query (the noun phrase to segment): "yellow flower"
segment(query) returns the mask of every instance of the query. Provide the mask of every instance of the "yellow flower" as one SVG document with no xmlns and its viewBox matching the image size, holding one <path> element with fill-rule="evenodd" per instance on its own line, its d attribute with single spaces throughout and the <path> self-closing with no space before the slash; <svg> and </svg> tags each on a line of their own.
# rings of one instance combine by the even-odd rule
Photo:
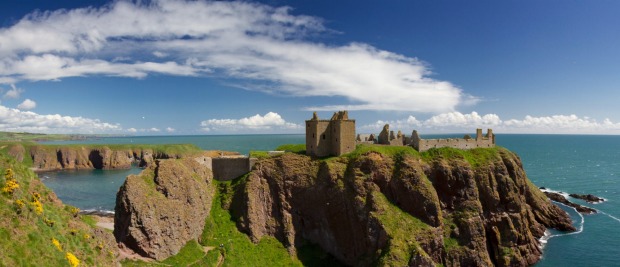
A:
<svg viewBox="0 0 620 267">
<path fill-rule="evenodd" d="M 84 234 L 83 237 L 85 239 L 89 239 L 90 237 L 90 235 L 88 234 Z"/>
<path fill-rule="evenodd" d="M 72 207 L 71 206 L 70 211 L 74 217 L 77 217 L 79 215 L 80 209 L 76 207 Z"/>
<path fill-rule="evenodd" d="M 10 180 L 14 178 L 14 171 L 13 173 L 12 169 L 7 169 L 5 172 L 5 178 L 8 180 Z"/>
<path fill-rule="evenodd" d="M 32 194 L 33 200 L 39 200 L 41 199 L 41 195 L 39 193 L 35 192 L 33 193 Z"/>
<path fill-rule="evenodd" d="M 25 205 L 24 201 L 20 199 L 19 199 L 15 201 L 15 203 L 18 208 L 18 209 L 22 209 Z"/>
<path fill-rule="evenodd" d="M 33 206 L 35 212 L 40 215 L 41 214 L 43 213 L 43 207 L 40 201 L 36 199 L 29 203 Z"/>
<path fill-rule="evenodd" d="M 66 257 L 69 263 L 72 267 L 77 267 L 79 265 L 80 261 L 76 256 L 69 252 L 67 252 L 66 255 Z"/>
<path fill-rule="evenodd" d="M 62 247 L 60 243 L 57 239 L 53 238 L 52 237 L 52 242 L 55 247 L 60 251 L 62 251 Z"/>
<path fill-rule="evenodd" d="M 4 193 L 13 194 L 14 191 L 19 188 L 19 184 L 13 179 L 7 179 L 7 180 L 4 187 L 3 186 L 2 190 Z"/>
</svg>

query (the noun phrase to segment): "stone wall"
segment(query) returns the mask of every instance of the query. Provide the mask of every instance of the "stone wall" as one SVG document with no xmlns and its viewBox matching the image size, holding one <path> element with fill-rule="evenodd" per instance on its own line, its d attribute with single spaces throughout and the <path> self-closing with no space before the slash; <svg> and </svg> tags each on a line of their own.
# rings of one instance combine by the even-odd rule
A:
<svg viewBox="0 0 620 267">
<path fill-rule="evenodd" d="M 228 181 L 243 175 L 249 172 L 252 168 L 256 160 L 255 158 L 243 157 L 220 157 L 216 158 L 212 158 L 212 168 L 214 179 L 221 181 Z"/>
<path fill-rule="evenodd" d="M 476 139 L 467 136 L 464 138 L 431 139 L 421 139 L 415 129 L 412 134 L 411 140 L 411 144 L 414 148 L 420 152 L 426 151 L 432 148 L 449 147 L 461 149 L 484 148 L 489 148 L 495 146 L 495 142 L 494 135 L 491 129 L 488 129 L 487 135 L 483 137 L 481 129 L 477 129 Z"/>
</svg>

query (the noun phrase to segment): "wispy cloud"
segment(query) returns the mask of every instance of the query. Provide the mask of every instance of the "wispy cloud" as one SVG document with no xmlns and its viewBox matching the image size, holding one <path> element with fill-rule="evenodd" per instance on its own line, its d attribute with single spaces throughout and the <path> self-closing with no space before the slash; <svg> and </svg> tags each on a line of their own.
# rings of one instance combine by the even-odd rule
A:
<svg viewBox="0 0 620 267">
<path fill-rule="evenodd" d="M 262 130 L 268 130 L 272 131 L 275 130 L 286 131 L 302 129 L 302 126 L 294 123 L 287 122 L 277 113 L 269 112 L 262 116 L 258 114 L 252 116 L 239 119 L 210 119 L 201 122 L 202 130 L 208 132 L 232 132 L 244 130 L 251 130 L 254 132 Z"/>
<path fill-rule="evenodd" d="M 4 98 L 9 98 L 16 99 L 20 98 L 22 92 L 23 94 L 24 90 L 15 86 L 15 84 L 11 84 L 11 89 L 10 89 L 4 94 Z"/>
<path fill-rule="evenodd" d="M 245 88 L 277 94 L 296 96 L 343 96 L 343 103 L 337 105 L 305 107 L 312 110 L 356 109 L 379 110 L 399 110 L 423 112 L 452 112 L 457 105 L 475 103 L 476 98 L 467 95 L 450 82 L 433 79 L 427 65 L 418 59 L 383 50 L 363 43 L 353 43 L 341 45 L 327 45 L 309 40 L 309 36 L 329 33 L 320 18 L 291 14 L 288 7 L 277 8 L 257 3 L 155 0 L 146 2 L 133 2 L 117 1 L 100 8 L 88 8 L 31 13 L 12 26 L 0 30 L 0 83 L 14 82 L 22 80 L 57 80 L 65 77 L 103 75 L 142 78 L 152 73 L 185 76 L 209 75 L 242 83 Z"/>
<path fill-rule="evenodd" d="M 117 132 L 123 129 L 119 125 L 100 121 L 101 120 L 79 117 L 64 116 L 57 114 L 53 114 L 45 115 L 39 114 L 29 111 L 24 111 L 10 108 L 0 105 L 0 131 L 32 132 L 41 133 L 104 133 Z"/>
<path fill-rule="evenodd" d="M 425 120 L 418 120 L 414 116 L 410 116 L 406 119 L 384 121 L 380 120 L 372 124 L 360 126 L 359 130 L 363 132 L 378 132 L 386 124 L 390 124 L 390 129 L 397 130 L 401 129 L 408 133 L 414 129 L 426 131 L 431 133 L 452 132 L 471 132 L 476 128 L 493 128 L 495 132 L 504 133 L 528 133 L 551 134 L 620 134 L 620 123 L 615 123 L 608 119 L 606 119 L 601 122 L 588 117 L 580 117 L 576 115 L 560 115 L 537 117 L 527 115 L 522 119 L 516 119 L 502 120 L 497 114 L 489 114 L 481 115 L 476 112 L 472 112 L 468 114 L 463 114 L 459 112 L 451 112 L 433 116 Z"/>
<path fill-rule="evenodd" d="M 21 110 L 31 110 L 35 108 L 36 108 L 36 102 L 30 99 L 26 99 L 16 107 Z"/>
</svg>

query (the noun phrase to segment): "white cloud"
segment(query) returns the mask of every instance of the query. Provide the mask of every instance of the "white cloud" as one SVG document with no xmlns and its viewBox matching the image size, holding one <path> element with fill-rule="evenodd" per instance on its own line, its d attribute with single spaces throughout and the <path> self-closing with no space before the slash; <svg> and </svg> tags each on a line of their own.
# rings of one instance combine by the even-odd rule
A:
<svg viewBox="0 0 620 267">
<path fill-rule="evenodd" d="M 159 51 L 155 51 L 154 50 L 153 55 L 159 58 L 162 58 L 168 56 L 167 54 Z"/>
<path fill-rule="evenodd" d="M 150 132 L 160 132 L 161 130 L 157 128 L 153 127 L 153 128 L 148 129 L 145 131 Z"/>
<path fill-rule="evenodd" d="M 10 89 L 4 94 L 4 98 L 7 98 L 18 99 L 20 96 L 24 91 L 23 89 L 19 88 L 16 87 L 15 84 L 11 84 L 11 89 Z"/>
<path fill-rule="evenodd" d="M 130 128 L 126 130 L 131 133 L 135 133 L 139 131 L 135 128 Z"/>
<path fill-rule="evenodd" d="M 167 127 L 166 130 L 167 132 L 172 133 L 176 131 L 177 130 L 171 127 Z"/>
<path fill-rule="evenodd" d="M 252 130 L 254 131 L 259 130 L 297 130 L 302 128 L 302 126 L 293 123 L 287 122 L 277 113 L 269 112 L 262 116 L 258 114 L 253 116 L 239 119 L 210 119 L 201 122 L 202 131 L 229 131 Z"/>
<path fill-rule="evenodd" d="M 23 110 L 30 110 L 36 108 L 36 102 L 30 99 L 25 99 L 22 103 L 17 106 L 18 109 Z"/>
<path fill-rule="evenodd" d="M 361 43 L 341 45 L 328 45 L 309 41 L 307 36 L 328 33 L 319 18 L 290 14 L 290 8 L 276 8 L 257 3 L 155 0 L 146 2 L 133 2 L 117 1 L 100 8 L 87 8 L 31 13 L 12 26 L 0 30 L 0 83 L 13 82 L 21 80 L 56 80 L 66 77 L 102 75 L 142 78 L 152 73 L 185 76 L 209 75 L 246 81 L 238 85 L 248 89 L 293 96 L 339 96 L 346 100 L 340 105 L 305 107 L 314 110 L 355 109 L 383 110 L 399 110 L 423 112 L 452 112 L 457 105 L 475 103 L 476 99 L 463 93 L 459 88 L 448 82 L 432 79 L 427 65 L 417 59 L 383 50 Z"/>
<path fill-rule="evenodd" d="M 411 115 L 407 120 L 377 121 L 376 123 L 360 126 L 359 130 L 365 132 L 379 132 L 385 124 L 390 124 L 390 130 L 404 130 L 404 132 L 409 133 L 414 129 L 426 131 L 430 133 L 445 132 L 471 132 L 478 128 L 492 128 L 497 133 L 569 134 L 620 134 L 620 123 L 615 123 L 608 119 L 598 122 L 597 120 L 587 117 L 580 117 L 576 115 L 559 115 L 536 117 L 530 116 L 526 116 L 522 119 L 518 119 L 502 120 L 498 115 L 494 114 L 479 115 L 476 111 L 469 114 L 463 114 L 459 112 L 451 112 L 433 116 L 426 120 L 420 121 Z"/>
<path fill-rule="evenodd" d="M 42 115 L 29 111 L 23 111 L 2 106 L 0 106 L 0 131 L 26 132 L 47 133 L 103 133 L 116 132 L 122 129 L 120 125 L 103 122 L 97 119 L 78 117 L 64 116 L 57 114 Z"/>
</svg>

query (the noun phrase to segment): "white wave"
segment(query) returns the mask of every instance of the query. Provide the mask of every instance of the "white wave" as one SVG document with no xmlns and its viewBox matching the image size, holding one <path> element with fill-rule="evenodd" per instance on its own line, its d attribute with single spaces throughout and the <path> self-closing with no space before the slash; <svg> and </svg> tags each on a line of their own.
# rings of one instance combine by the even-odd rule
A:
<svg viewBox="0 0 620 267">
<path fill-rule="evenodd" d="M 554 237 L 572 235 L 579 234 L 583 231 L 585 223 L 585 219 L 583 215 L 576 210 L 578 209 L 575 208 L 562 203 L 553 201 L 553 202 L 564 206 L 570 208 L 575 211 L 576 214 L 580 216 L 581 220 L 580 223 L 579 228 L 577 231 L 569 233 L 564 233 L 560 234 L 550 235 L 548 239 L 547 240 Z"/>
<path fill-rule="evenodd" d="M 599 210 L 597 210 L 598 212 L 607 216 L 611 218 L 612 219 L 616 220 L 616 221 L 620 222 L 620 219 L 616 217 L 611 215 Z"/>
<path fill-rule="evenodd" d="M 108 210 L 92 209 L 86 209 L 79 212 L 82 214 L 96 214 L 109 215 L 113 215 L 116 213 L 113 211 Z"/>
</svg>

